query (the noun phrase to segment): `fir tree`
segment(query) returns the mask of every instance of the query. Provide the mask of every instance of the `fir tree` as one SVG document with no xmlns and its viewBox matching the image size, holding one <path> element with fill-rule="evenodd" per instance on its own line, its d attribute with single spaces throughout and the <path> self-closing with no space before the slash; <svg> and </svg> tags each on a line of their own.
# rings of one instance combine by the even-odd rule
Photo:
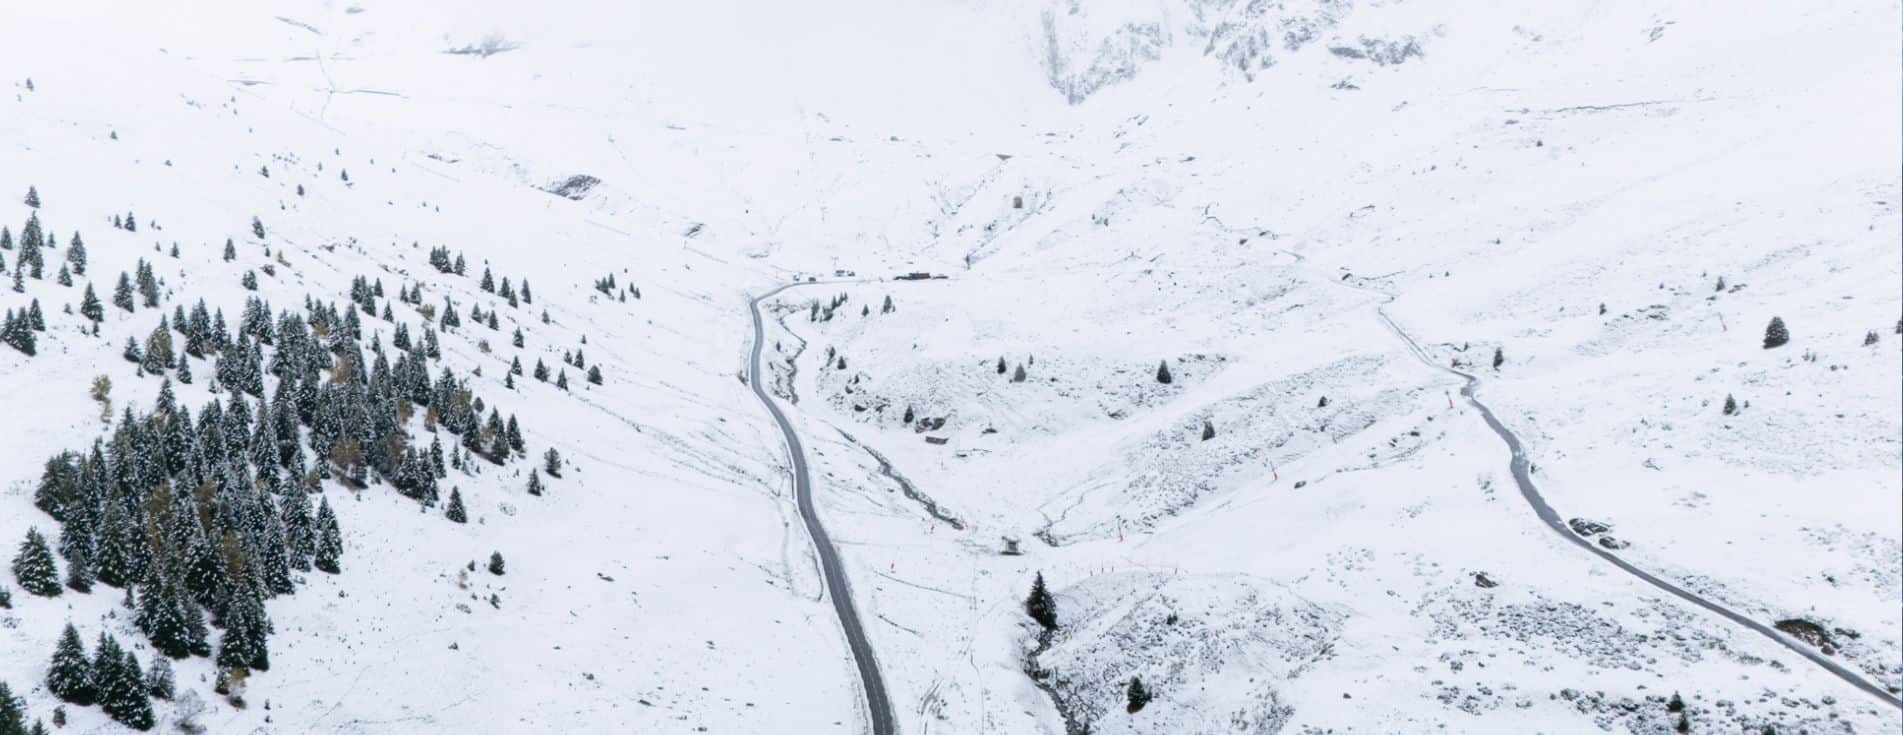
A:
<svg viewBox="0 0 1903 735">
<path fill-rule="evenodd" d="M 487 568 L 492 575 L 501 576 L 505 573 L 505 565 L 503 557 L 499 552 L 493 552 L 489 560 Z"/>
<path fill-rule="evenodd" d="M 560 472 L 561 462 L 561 457 L 559 453 L 554 447 L 549 447 L 544 454 L 544 469 L 550 476 L 558 478 L 562 477 Z"/>
<path fill-rule="evenodd" d="M 135 304 L 132 296 L 133 292 L 130 277 L 123 270 L 114 291 L 113 301 L 114 305 L 128 312 L 134 312 Z"/>
<path fill-rule="evenodd" d="M 343 551 L 341 537 L 336 518 L 326 498 L 320 504 L 316 519 L 318 532 L 317 546 L 315 552 L 315 565 L 317 569 L 328 573 L 335 574 L 340 572 L 339 559 Z"/>
<path fill-rule="evenodd" d="M 565 370 L 558 372 L 558 373 L 555 385 L 559 389 L 566 391 L 568 387 Z"/>
<path fill-rule="evenodd" d="M 1497 347 L 1492 359 L 1492 365 L 1493 369 L 1497 370 L 1503 365 L 1504 361 L 1503 349 L 1498 347 Z"/>
<path fill-rule="evenodd" d="M 56 276 L 56 283 L 62 286 L 70 286 L 73 284 L 72 275 L 67 265 L 63 264 Z"/>
<path fill-rule="evenodd" d="M 1201 440 L 1207 441 L 1215 437 L 1216 433 L 1212 423 L 1206 419 L 1203 424 Z"/>
<path fill-rule="evenodd" d="M 544 486 L 540 479 L 540 474 L 537 470 L 532 468 L 530 477 L 527 486 L 527 492 L 533 496 L 540 496 L 544 494 Z"/>
<path fill-rule="evenodd" d="M 183 658 L 204 646 L 203 623 L 197 608 L 182 596 L 181 591 L 161 564 L 142 588 L 135 622 L 146 635 L 154 647 L 166 657 Z"/>
<path fill-rule="evenodd" d="M 1054 599 L 1046 587 L 1040 571 L 1035 577 L 1031 591 L 1025 602 L 1025 609 L 1028 615 L 1046 631 L 1054 630 L 1058 624 Z"/>
<path fill-rule="evenodd" d="M 224 619 L 225 627 L 216 661 L 222 667 L 240 667 L 259 671 L 268 670 L 269 666 L 267 639 L 271 625 L 265 613 L 262 587 L 258 580 L 252 578 L 239 582 L 234 592 Z"/>
<path fill-rule="evenodd" d="M 95 702 L 96 694 L 92 666 L 76 628 L 68 622 L 57 644 L 49 666 L 46 681 L 48 691 L 63 701 L 84 706 Z"/>
<path fill-rule="evenodd" d="M 1152 696 L 1142 683 L 1139 677 L 1132 676 L 1126 691 L 1127 704 L 1126 709 L 1128 713 L 1135 714 L 1144 708 L 1151 701 Z"/>
<path fill-rule="evenodd" d="M 999 357 L 996 362 L 995 370 L 997 374 L 1002 375 L 1006 374 L 1007 370 L 1008 370 L 1006 361 L 1003 357 Z"/>
<path fill-rule="evenodd" d="M 41 200 L 36 188 L 30 185 L 24 200 L 25 204 L 30 207 L 36 209 L 41 206 Z"/>
<path fill-rule="evenodd" d="M 79 233 L 75 232 L 72 237 L 66 255 L 66 259 L 71 266 L 73 273 L 77 275 L 85 275 L 88 261 L 86 247 Z"/>
<path fill-rule="evenodd" d="M 527 279 L 523 279 L 520 293 L 522 302 L 527 303 L 532 303 L 532 297 L 528 280 Z"/>
<path fill-rule="evenodd" d="M 4 682 L 0 682 L 0 735 L 27 735 L 22 701 L 14 696 L 8 685 Z"/>
<path fill-rule="evenodd" d="M 1016 367 L 1011 379 L 1012 382 L 1017 383 L 1022 383 L 1026 381 L 1027 375 L 1024 366 L 1021 364 Z"/>
<path fill-rule="evenodd" d="M 230 238 L 228 238 L 223 250 L 222 259 L 226 262 L 234 261 L 237 258 L 234 241 Z"/>
<path fill-rule="evenodd" d="M 291 568 L 301 571 L 309 571 L 318 543 L 319 534 L 316 522 L 312 517 L 308 494 L 301 488 L 293 488 L 280 503 L 280 518 L 285 534 L 284 545 L 288 563 Z"/>
<path fill-rule="evenodd" d="M 138 730 L 149 730 L 153 724 L 153 717 L 142 674 L 137 668 L 136 659 L 122 649 L 112 636 L 102 633 L 93 661 L 92 670 L 98 703 L 108 716 L 121 723 Z"/>
<path fill-rule="evenodd" d="M 587 378 L 588 382 L 595 385 L 602 385 L 603 381 L 598 365 L 588 367 Z M 1022 375 L 1022 371 L 1020 367 L 1020 376 Z"/>
<path fill-rule="evenodd" d="M 1723 415 L 1735 415 L 1738 411 L 1738 405 L 1735 399 L 1732 395 L 1728 394 L 1725 400 L 1722 411 Z"/>
<path fill-rule="evenodd" d="M 1764 349 L 1770 349 L 1782 346 L 1789 342 L 1789 334 L 1785 324 L 1781 317 L 1773 317 L 1767 326 L 1763 343 Z"/>
<path fill-rule="evenodd" d="M 1172 384 L 1173 378 L 1168 367 L 1167 360 L 1160 362 L 1155 377 L 1157 382 L 1161 384 Z"/>
<path fill-rule="evenodd" d="M 19 586 L 30 594 L 45 597 L 51 597 L 60 595 L 61 586 L 53 556 L 43 536 L 34 528 L 30 528 L 12 563 L 11 569 Z"/>
<path fill-rule="evenodd" d="M 97 296 L 90 282 L 85 289 L 80 308 L 80 312 L 83 317 L 95 323 L 102 321 L 104 313 L 102 305 Z"/>
<path fill-rule="evenodd" d="M 258 217 L 254 216 L 251 221 L 251 230 L 255 238 L 262 240 L 266 237 L 266 232 L 264 226 Z"/>
<path fill-rule="evenodd" d="M 254 271 L 248 270 L 241 275 L 241 286 L 247 290 L 256 291 L 258 287 L 257 277 Z"/>
<path fill-rule="evenodd" d="M 466 510 L 458 488 L 453 488 L 445 510 L 445 517 L 452 522 L 462 524 L 467 522 Z"/>
</svg>

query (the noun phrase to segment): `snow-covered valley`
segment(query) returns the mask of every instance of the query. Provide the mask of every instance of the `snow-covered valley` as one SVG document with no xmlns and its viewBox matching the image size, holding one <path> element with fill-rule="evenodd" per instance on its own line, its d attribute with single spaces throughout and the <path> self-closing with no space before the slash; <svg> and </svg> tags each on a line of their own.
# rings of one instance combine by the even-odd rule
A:
<svg viewBox="0 0 1903 735">
<path fill-rule="evenodd" d="M 0 373 L 8 463 L 0 464 L 0 684 L 48 731 L 405 732 L 1050 733 L 1903 732 L 1903 181 L 1900 4 L 1535 4 L 1221 0 L 574 3 L 197 2 L 184 9 L 80 0 L 0 8 L 0 305 L 9 315 Z M 1528 482 L 1561 523 L 1544 523 L 1512 471 L 1506 435 L 1521 444 Z M 95 654 L 110 636 L 150 683 Z M 69 625 L 90 661 L 56 655 Z"/>
</svg>

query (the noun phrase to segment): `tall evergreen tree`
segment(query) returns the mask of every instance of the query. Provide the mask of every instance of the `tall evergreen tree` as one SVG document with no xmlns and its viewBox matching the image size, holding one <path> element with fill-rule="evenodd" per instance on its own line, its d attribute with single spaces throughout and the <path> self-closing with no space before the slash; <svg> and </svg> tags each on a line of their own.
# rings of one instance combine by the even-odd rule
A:
<svg viewBox="0 0 1903 735">
<path fill-rule="evenodd" d="M 1170 384 L 1174 381 L 1167 364 L 1167 360 L 1160 362 L 1156 374 L 1156 381 L 1161 384 Z"/>
<path fill-rule="evenodd" d="M 84 706 L 95 702 L 96 694 L 92 666 L 76 628 L 68 622 L 57 644 L 48 669 L 46 684 L 49 692 L 63 701 Z"/>
<path fill-rule="evenodd" d="M 115 289 L 113 299 L 114 305 L 128 312 L 133 312 L 135 308 L 132 286 L 129 275 L 122 271 Z"/>
<path fill-rule="evenodd" d="M 19 586 L 31 594 L 47 597 L 60 595 L 61 586 L 53 556 L 43 536 L 34 528 L 30 528 L 13 561 L 11 569 Z"/>
<path fill-rule="evenodd" d="M 463 501 L 458 488 L 452 488 L 445 512 L 445 517 L 455 523 L 462 524 L 467 522 L 467 516 Z"/>
<path fill-rule="evenodd" d="M 271 626 L 264 608 L 263 591 L 258 580 L 248 576 L 236 584 L 225 618 L 225 629 L 220 644 L 217 662 L 222 667 L 242 667 L 257 671 L 269 670 L 269 661 L 267 641 Z"/>
<path fill-rule="evenodd" d="M 286 494 L 279 506 L 285 541 L 284 545 L 288 563 L 294 570 L 307 571 L 311 569 L 312 558 L 316 552 L 318 537 L 316 523 L 312 517 L 308 494 L 300 487 L 296 487 Z"/>
<path fill-rule="evenodd" d="M 86 247 L 79 233 L 75 232 L 72 237 L 66 255 L 66 259 L 70 265 L 73 274 L 82 276 L 86 274 L 88 259 Z"/>
<path fill-rule="evenodd" d="M 315 565 L 317 569 L 329 573 L 335 574 L 340 572 L 339 559 L 343 550 L 341 536 L 336 518 L 326 498 L 321 501 L 317 515 L 318 538 L 315 553 Z"/>
<path fill-rule="evenodd" d="M 93 661 L 92 668 L 98 703 L 108 716 L 121 723 L 138 730 L 146 730 L 152 727 L 153 717 L 142 674 L 136 667 L 137 663 L 130 653 L 123 650 L 112 636 L 102 632 Z"/>
<path fill-rule="evenodd" d="M 103 307 L 90 283 L 87 284 L 80 308 L 81 315 L 92 322 L 99 323 L 104 317 Z"/>
<path fill-rule="evenodd" d="M 0 682 L 0 735 L 28 735 L 22 702 L 13 693 L 5 682 Z"/>
<path fill-rule="evenodd" d="M 1031 591 L 1025 602 L 1026 613 L 1046 631 L 1054 630 L 1058 624 L 1054 599 L 1047 588 L 1040 571 L 1035 577 Z"/>
</svg>

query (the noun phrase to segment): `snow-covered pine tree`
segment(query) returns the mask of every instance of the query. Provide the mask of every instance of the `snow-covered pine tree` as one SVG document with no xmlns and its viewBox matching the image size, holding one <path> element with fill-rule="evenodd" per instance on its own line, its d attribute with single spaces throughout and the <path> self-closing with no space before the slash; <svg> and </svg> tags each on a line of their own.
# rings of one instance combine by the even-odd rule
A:
<svg viewBox="0 0 1903 735">
<path fill-rule="evenodd" d="M 44 597 L 51 597 L 60 595 L 61 586 L 53 556 L 44 538 L 36 528 L 30 528 L 12 563 L 11 569 L 19 586 L 31 594 Z"/>
<path fill-rule="evenodd" d="M 1763 343 L 1764 349 L 1770 349 L 1782 346 L 1789 342 L 1789 334 L 1785 324 L 1781 317 L 1773 317 L 1767 326 Z"/>
<path fill-rule="evenodd" d="M 318 532 L 317 547 L 315 553 L 315 565 L 317 569 L 329 573 L 335 574 L 340 572 L 339 560 L 343 550 L 341 536 L 337 521 L 326 497 L 320 503 L 316 519 Z"/>
<path fill-rule="evenodd" d="M 445 512 L 445 517 L 452 522 L 460 524 L 467 522 L 466 510 L 458 488 L 452 488 Z"/>
<path fill-rule="evenodd" d="M 113 299 L 114 305 L 129 313 L 134 311 L 135 307 L 133 296 L 132 284 L 129 276 L 126 272 L 122 271 L 115 289 Z"/>
<path fill-rule="evenodd" d="M 46 680 L 47 690 L 62 701 L 85 706 L 95 701 L 96 693 L 92 671 L 92 665 L 76 628 L 69 622 L 63 631 L 50 661 Z"/>
<path fill-rule="evenodd" d="M 1031 590 L 1025 602 L 1026 613 L 1046 631 L 1054 630 L 1058 624 L 1055 602 L 1047 587 L 1040 571 L 1035 577 Z"/>
<path fill-rule="evenodd" d="M 95 323 L 100 322 L 103 318 L 104 313 L 102 304 L 97 297 L 92 285 L 88 283 L 83 296 L 80 308 L 80 312 L 83 317 Z"/>
</svg>

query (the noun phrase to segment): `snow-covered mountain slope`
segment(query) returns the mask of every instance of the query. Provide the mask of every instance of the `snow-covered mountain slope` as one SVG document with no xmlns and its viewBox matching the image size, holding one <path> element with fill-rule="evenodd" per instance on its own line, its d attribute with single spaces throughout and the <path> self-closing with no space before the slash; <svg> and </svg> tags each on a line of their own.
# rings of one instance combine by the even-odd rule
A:
<svg viewBox="0 0 1903 735">
<path fill-rule="evenodd" d="M 341 572 L 295 571 L 295 593 L 269 598 L 271 668 L 248 676 L 241 710 L 213 691 L 217 655 L 175 661 L 179 690 L 207 704 L 194 719 L 215 731 L 863 732 L 862 689 L 793 502 L 782 437 L 744 385 L 749 294 L 812 276 L 766 305 L 772 384 L 807 450 L 820 511 L 842 556 L 902 732 L 1670 732 L 1683 714 L 1693 731 L 1898 732 L 1897 709 L 1768 638 L 1664 594 L 1554 535 L 1519 494 L 1502 441 L 1458 395 L 1460 381 L 1421 362 L 1380 315 L 1420 342 L 1426 360 L 1479 374 L 1478 396 L 1523 443 L 1544 499 L 1627 562 L 1796 639 L 1892 693 L 1903 687 L 1903 502 L 1898 429 L 1903 398 L 1898 4 L 1530 4 L 1211 0 L 592 3 L 207 2 L 184 11 L 91 1 L 0 8 L 0 220 L 17 238 L 30 215 L 59 237 L 42 277 L 0 291 L 0 307 L 44 310 L 34 356 L 0 346 L 0 399 L 10 410 L 0 520 L 7 556 L 32 527 L 57 543 L 62 524 L 34 505 L 45 458 L 113 437 L 125 409 L 152 411 L 162 384 L 120 353 L 201 297 L 236 327 L 251 295 L 289 316 L 349 297 L 359 275 L 389 291 L 362 320 L 364 350 L 459 313 L 427 366 L 521 423 L 524 450 L 443 473 L 436 503 L 331 477 L 317 484 L 342 528 Z M 109 632 L 149 667 L 156 653 L 111 585 L 39 598 L 7 576 L 13 607 L 0 611 L 0 678 L 42 719 L 60 703 L 46 683 L 56 640 L 71 622 L 90 649 Z M 113 307 L 116 279 L 150 262 L 161 306 Z M 196 417 L 213 395 L 209 356 L 171 390 Z M 1022 601 L 1040 571 L 1054 593 L 1057 628 L 1041 634 Z M 102 707 L 65 705 L 68 727 L 112 731 Z M 401 427 L 419 447 L 460 438 L 413 415 Z M 88 270 L 63 287 L 54 275 L 79 232 Z M 535 294 L 516 306 L 478 285 L 485 270 Z M 78 310 L 88 282 L 106 304 L 97 337 Z M 429 265 L 437 246 L 468 261 L 462 276 Z M 566 373 L 566 391 L 532 377 L 536 361 Z M 450 487 L 466 503 L 466 525 L 444 518 Z M 109 420 L 87 391 L 109 377 Z M 539 472 L 548 448 L 564 457 L 561 478 Z M 1133 676 L 1154 699 L 1129 713 Z M 1762 346 L 1774 315 L 1791 341 Z M 192 707 L 157 700 L 161 723 Z"/>
</svg>

